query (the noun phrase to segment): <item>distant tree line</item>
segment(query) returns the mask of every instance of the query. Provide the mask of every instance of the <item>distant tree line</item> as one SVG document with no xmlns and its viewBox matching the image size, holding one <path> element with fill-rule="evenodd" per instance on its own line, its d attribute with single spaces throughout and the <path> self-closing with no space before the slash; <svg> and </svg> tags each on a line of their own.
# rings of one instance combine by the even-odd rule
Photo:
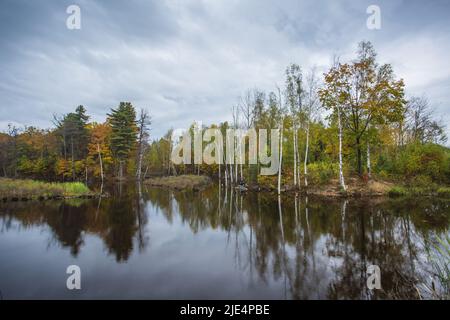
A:
<svg viewBox="0 0 450 320">
<path fill-rule="evenodd" d="M 0 160 L 3 177 L 26 177 L 49 180 L 72 181 L 86 181 L 91 178 L 99 178 L 103 180 L 105 176 L 112 176 L 121 179 L 126 175 L 135 175 L 140 180 L 142 171 L 136 168 L 143 165 L 140 157 L 148 146 L 150 123 L 150 116 L 146 110 L 142 110 L 137 119 L 135 109 L 130 102 L 121 102 L 116 109 L 111 109 L 104 123 L 89 122 L 89 117 L 84 106 L 80 105 L 72 112 L 59 117 L 55 115 L 54 120 L 55 128 L 45 130 L 32 127 L 26 127 L 22 130 L 10 125 L 7 132 L 0 134 L 0 147 L 1 151 Z"/>
<path fill-rule="evenodd" d="M 346 188 L 346 177 L 416 180 L 424 184 L 433 182 L 450 183 L 450 150 L 444 146 L 447 141 L 444 124 L 436 120 L 434 110 L 425 97 L 405 97 L 405 85 L 402 79 L 397 79 L 390 64 L 378 64 L 375 50 L 370 42 L 360 42 L 355 60 L 344 62 L 336 60 L 322 78 L 314 68 L 305 72 L 297 63 L 286 67 L 284 87 L 266 93 L 257 89 L 247 91 L 231 109 L 231 120 L 209 126 L 220 129 L 224 136 L 228 128 L 280 129 L 280 167 L 277 186 L 289 184 L 299 189 L 310 184 L 323 184 L 337 178 L 342 188 Z M 171 128 L 162 138 L 150 140 L 149 132 L 151 121 L 149 114 L 144 110 L 137 112 L 130 102 L 121 102 L 118 107 L 110 110 L 104 123 L 90 122 L 85 107 L 79 106 L 72 112 L 59 117 L 54 115 L 54 128 L 45 130 L 32 127 L 18 128 L 10 125 L 6 132 L 0 133 L 0 175 L 7 177 L 27 177 L 50 180 L 79 180 L 133 177 L 141 179 L 149 174 L 175 174 L 186 173 L 205 174 L 218 177 L 226 183 L 261 183 L 274 178 L 259 176 L 261 165 L 240 164 L 210 165 L 174 165 L 170 160 L 174 144 Z M 199 125 L 194 122 L 188 130 L 197 130 Z M 243 147 L 247 150 L 248 142 Z"/>
</svg>

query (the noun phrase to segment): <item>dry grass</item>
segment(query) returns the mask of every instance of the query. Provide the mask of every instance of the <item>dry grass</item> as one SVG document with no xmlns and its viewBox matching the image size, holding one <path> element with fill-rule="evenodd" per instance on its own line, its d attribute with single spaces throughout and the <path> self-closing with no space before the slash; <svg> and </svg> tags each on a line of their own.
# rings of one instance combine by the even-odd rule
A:
<svg viewBox="0 0 450 320">
<path fill-rule="evenodd" d="M 177 190 L 201 190 L 208 186 L 211 182 L 210 178 L 206 176 L 188 175 L 181 175 L 179 176 L 171 176 L 156 178 L 152 178 L 145 181 L 145 183 L 152 186 L 165 187 Z"/>
<path fill-rule="evenodd" d="M 389 192 L 394 186 L 392 183 L 376 179 L 373 179 L 366 181 L 358 177 L 347 177 L 345 181 L 346 183 L 347 191 L 343 192 L 338 179 L 329 179 L 326 183 L 316 184 L 312 183 L 306 189 L 303 184 L 299 191 L 307 191 L 308 194 L 330 197 L 351 196 L 387 196 Z M 260 187 L 267 190 L 276 190 L 276 177 L 271 177 L 269 178 L 259 179 Z M 282 190 L 289 191 L 295 190 L 292 184 L 292 179 L 285 179 L 282 184 L 283 185 Z M 302 184 L 303 180 L 301 180 Z"/>
<path fill-rule="evenodd" d="M 91 195 L 91 192 L 87 186 L 80 182 L 76 182 L 54 183 L 31 180 L 24 180 L 0 178 L 0 198 L 5 199 L 15 200 L 30 199 L 64 197 L 74 197 Z"/>
</svg>

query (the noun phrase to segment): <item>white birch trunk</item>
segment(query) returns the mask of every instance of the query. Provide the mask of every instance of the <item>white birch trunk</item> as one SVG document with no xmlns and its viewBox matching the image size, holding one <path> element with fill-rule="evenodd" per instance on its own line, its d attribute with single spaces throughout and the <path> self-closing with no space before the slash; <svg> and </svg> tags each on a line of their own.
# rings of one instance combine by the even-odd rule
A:
<svg viewBox="0 0 450 320">
<path fill-rule="evenodd" d="M 217 149 L 219 162 L 218 165 L 218 172 L 219 184 L 219 188 L 221 184 L 221 165 L 220 163 L 222 162 L 221 157 L 220 151 L 218 147 Z"/>
<path fill-rule="evenodd" d="M 140 142 L 139 151 L 138 162 L 138 166 L 136 175 L 138 180 L 141 180 L 142 170 L 143 151 L 143 146 L 142 142 Z"/>
<path fill-rule="evenodd" d="M 224 163 L 224 171 L 225 185 L 226 189 L 228 186 L 228 173 L 227 160 L 225 155 L 226 153 L 225 151 L 223 155 Z"/>
<path fill-rule="evenodd" d="M 143 176 L 144 180 L 147 175 L 148 171 L 148 166 L 149 165 L 147 165 Z"/>
<path fill-rule="evenodd" d="M 296 136 L 296 149 L 297 165 L 297 174 L 298 188 L 301 189 L 301 182 L 300 175 L 301 171 L 300 166 L 301 165 L 299 152 L 298 139 L 297 134 Z"/>
<path fill-rule="evenodd" d="M 341 113 L 340 107 L 337 108 L 338 114 L 338 118 L 339 138 L 339 175 L 341 187 L 342 187 L 344 191 L 346 191 L 346 187 L 343 173 L 343 169 L 342 150 L 342 132 L 341 115 L 340 111 Z"/>
<path fill-rule="evenodd" d="M 279 158 L 278 177 L 278 194 L 282 193 L 281 192 L 281 178 L 282 172 L 281 174 L 282 168 L 283 149 L 283 117 L 281 120 L 280 139 L 280 151 Z"/>
<path fill-rule="evenodd" d="M 304 175 L 305 187 L 309 186 L 308 185 L 307 174 L 308 174 L 307 169 L 308 156 L 309 148 L 309 138 L 310 126 L 309 122 L 308 122 L 306 130 L 306 145 L 305 150 L 304 169 Z"/>
<path fill-rule="evenodd" d="M 294 186 L 296 189 L 297 185 L 297 145 L 296 132 L 297 132 L 295 124 L 293 126 L 293 134 L 294 152 Z"/>
</svg>

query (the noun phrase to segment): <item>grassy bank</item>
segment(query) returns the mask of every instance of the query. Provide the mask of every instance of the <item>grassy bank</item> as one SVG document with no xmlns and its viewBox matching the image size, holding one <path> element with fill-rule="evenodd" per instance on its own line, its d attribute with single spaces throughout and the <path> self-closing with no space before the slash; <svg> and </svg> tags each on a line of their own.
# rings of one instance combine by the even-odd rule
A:
<svg viewBox="0 0 450 320">
<path fill-rule="evenodd" d="M 80 182 L 74 182 L 54 183 L 31 180 L 24 180 L 0 178 L 0 198 L 4 200 L 22 200 L 41 199 L 64 198 L 88 196 L 92 196 L 93 194 L 86 185 Z"/>
<path fill-rule="evenodd" d="M 366 197 L 381 196 L 400 197 L 423 196 L 436 196 L 444 198 L 450 198 L 450 187 L 445 185 L 441 185 L 434 183 L 430 183 L 404 182 L 374 178 L 367 180 L 355 176 L 346 178 L 346 183 L 347 191 L 343 191 L 337 179 L 329 179 L 325 181 L 318 181 L 312 180 L 307 188 L 303 183 L 299 188 L 295 188 L 289 176 L 287 179 L 282 179 L 281 190 L 283 193 L 288 192 L 298 192 L 327 197 L 339 197 L 343 196 L 352 197 Z M 277 192 L 277 178 L 273 176 L 259 178 L 257 184 L 248 186 L 250 190 Z"/>
<path fill-rule="evenodd" d="M 305 185 L 302 179 L 301 184 L 297 189 L 293 184 L 290 177 L 286 177 L 281 184 L 281 190 L 283 193 L 290 192 L 298 192 L 313 195 L 328 197 L 339 197 L 346 196 L 350 197 L 371 196 L 388 196 L 389 190 L 395 186 L 396 184 L 378 179 L 373 179 L 365 181 L 358 177 L 348 177 L 346 180 L 346 191 L 343 191 L 338 179 L 328 179 L 325 181 L 318 181 L 311 179 L 307 187 Z M 257 184 L 249 186 L 249 190 L 259 190 L 264 191 L 277 192 L 277 178 L 274 176 L 268 176 L 264 177 L 260 177 Z"/>
<path fill-rule="evenodd" d="M 176 190 L 192 190 L 196 191 L 201 190 L 205 188 L 211 184 L 211 180 L 208 176 L 186 175 L 181 175 L 179 176 L 170 176 L 162 177 L 147 179 L 144 183 L 148 185 L 160 187 L 164 187 Z"/>
<path fill-rule="evenodd" d="M 388 195 L 392 197 L 411 196 L 436 196 L 441 197 L 450 198 L 450 187 L 442 186 L 437 186 L 439 187 L 433 186 L 429 187 L 417 186 L 412 186 L 396 185 L 389 190 Z"/>
</svg>

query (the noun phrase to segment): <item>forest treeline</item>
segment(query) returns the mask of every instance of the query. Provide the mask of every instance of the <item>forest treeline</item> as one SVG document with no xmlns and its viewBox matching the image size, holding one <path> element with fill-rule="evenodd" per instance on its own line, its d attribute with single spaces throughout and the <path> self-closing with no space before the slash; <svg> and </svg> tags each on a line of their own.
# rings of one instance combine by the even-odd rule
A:
<svg viewBox="0 0 450 320">
<path fill-rule="evenodd" d="M 210 125 L 224 132 L 229 128 L 281 129 L 279 184 L 290 184 L 298 188 L 307 184 L 320 185 L 336 178 L 345 191 L 346 185 L 345 179 L 350 176 L 396 180 L 427 185 L 431 183 L 450 184 L 450 150 L 444 146 L 447 141 L 444 124 L 438 121 L 429 101 L 424 97 L 405 97 L 405 83 L 396 77 L 391 64 L 378 64 L 375 50 L 370 42 L 361 42 L 353 60 L 341 63 L 338 58 L 322 76 L 314 69 L 304 71 L 298 64 L 290 64 L 285 71 L 285 85 L 270 92 L 264 92 L 257 89 L 247 91 L 231 109 L 232 120 Z M 146 110 L 137 110 L 130 102 L 123 102 L 111 109 L 104 123 L 91 122 L 85 107 L 79 105 L 73 112 L 53 118 L 54 127 L 49 129 L 9 126 L 7 132 L 0 133 L 0 175 L 6 177 L 69 181 L 83 181 L 93 179 L 133 177 L 140 179 L 151 174 L 170 174 L 191 173 L 218 176 L 232 183 L 264 183 L 264 179 L 274 179 L 258 176 L 260 165 L 173 165 L 169 159 L 173 148 L 172 129 L 159 139 L 150 139 L 150 116 Z M 190 130 L 195 130 L 197 124 L 193 123 Z"/>
</svg>

